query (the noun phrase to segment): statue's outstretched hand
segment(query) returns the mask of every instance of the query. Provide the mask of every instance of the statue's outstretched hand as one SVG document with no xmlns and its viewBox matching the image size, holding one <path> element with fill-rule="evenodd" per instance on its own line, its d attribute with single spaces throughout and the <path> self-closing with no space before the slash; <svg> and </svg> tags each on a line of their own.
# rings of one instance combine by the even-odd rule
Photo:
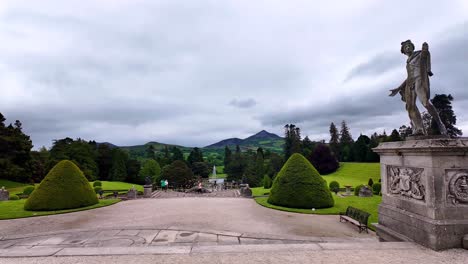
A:
<svg viewBox="0 0 468 264">
<path fill-rule="evenodd" d="M 389 91 L 392 92 L 388 95 L 392 97 L 399 93 L 400 89 L 401 88 L 396 88 Z"/>
</svg>

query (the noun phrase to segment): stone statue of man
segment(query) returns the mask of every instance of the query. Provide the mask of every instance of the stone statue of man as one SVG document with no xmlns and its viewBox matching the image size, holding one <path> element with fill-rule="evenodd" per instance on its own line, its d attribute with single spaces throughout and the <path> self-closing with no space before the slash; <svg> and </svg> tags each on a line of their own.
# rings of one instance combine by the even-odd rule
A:
<svg viewBox="0 0 468 264">
<path fill-rule="evenodd" d="M 408 56 L 406 65 L 407 73 L 407 78 L 398 88 L 390 90 L 391 92 L 389 96 L 394 96 L 399 92 L 402 100 L 406 103 L 406 109 L 408 112 L 414 135 L 426 135 L 421 115 L 416 104 L 416 98 L 418 97 L 421 103 L 427 110 L 436 122 L 442 135 L 448 135 L 445 126 L 442 122 L 436 109 L 432 104 L 430 100 L 430 89 L 429 76 L 432 76 L 431 67 L 430 54 L 427 43 L 423 43 L 421 51 L 415 51 L 415 47 L 411 40 L 408 40 L 401 43 L 401 53 L 402 53 Z"/>
</svg>

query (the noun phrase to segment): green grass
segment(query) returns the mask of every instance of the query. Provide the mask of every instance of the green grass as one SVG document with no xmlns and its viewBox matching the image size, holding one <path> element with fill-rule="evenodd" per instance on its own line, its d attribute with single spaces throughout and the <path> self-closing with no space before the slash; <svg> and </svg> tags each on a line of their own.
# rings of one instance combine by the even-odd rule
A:
<svg viewBox="0 0 468 264">
<path fill-rule="evenodd" d="M 127 191 L 132 188 L 133 184 L 134 185 L 136 190 L 139 191 L 145 191 L 142 189 L 144 189 L 142 185 L 135 184 L 123 182 L 103 181 L 101 181 L 102 185 L 102 189 L 105 191 L 108 190 L 127 190 Z M 93 182 L 90 182 L 90 183 L 92 187 Z"/>
<path fill-rule="evenodd" d="M 99 200 L 99 203 L 91 206 L 79 208 L 63 210 L 51 211 L 28 211 L 24 210 L 24 204 L 26 201 L 26 199 L 20 199 L 22 200 L 10 201 L 4 201 L 0 202 L 0 220 L 30 217 L 39 216 L 59 214 L 74 212 L 98 208 L 111 205 L 116 203 L 120 201 L 120 199 L 107 199 Z"/>
<path fill-rule="evenodd" d="M 381 202 L 382 198 L 381 196 L 365 197 L 352 196 L 342 197 L 337 196 L 333 193 L 333 197 L 335 201 L 334 207 L 321 209 L 316 209 L 314 212 L 311 207 L 311 209 L 303 209 L 289 208 L 280 206 L 276 206 L 268 203 L 268 197 L 256 197 L 255 200 L 257 203 L 265 207 L 273 209 L 278 210 L 297 213 L 309 214 L 332 215 L 336 215 L 341 212 L 345 212 L 347 207 L 350 206 L 360 209 L 367 212 L 371 214 L 369 218 L 368 224 L 369 228 L 373 229 L 375 228 L 369 224 L 378 222 L 378 206 Z"/>
<path fill-rule="evenodd" d="M 227 178 L 227 174 L 224 173 L 224 166 L 216 166 L 216 178 L 219 179 L 225 179 Z M 212 178 L 212 174 L 211 172 L 209 176 L 211 178 Z M 211 171 L 212 173 L 212 168 L 211 167 Z"/>
<path fill-rule="evenodd" d="M 335 172 L 331 174 L 321 176 L 327 181 L 327 185 L 332 181 L 336 181 L 340 184 L 340 188 L 344 188 L 345 185 L 350 185 L 354 187 L 358 185 L 363 184 L 367 185 L 369 178 L 373 179 L 374 183 L 377 183 L 380 178 L 380 163 L 356 163 L 344 162 L 340 164 L 340 168 Z"/>
<path fill-rule="evenodd" d="M 262 187 L 254 187 L 256 188 L 251 188 L 252 192 L 252 194 L 254 197 L 268 195 L 270 193 L 270 189 L 266 189 Z"/>
</svg>

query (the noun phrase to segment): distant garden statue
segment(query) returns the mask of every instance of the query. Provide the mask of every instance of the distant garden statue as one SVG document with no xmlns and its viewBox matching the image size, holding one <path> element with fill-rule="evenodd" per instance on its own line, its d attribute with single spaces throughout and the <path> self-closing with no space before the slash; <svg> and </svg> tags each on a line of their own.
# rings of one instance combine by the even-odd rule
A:
<svg viewBox="0 0 468 264">
<path fill-rule="evenodd" d="M 446 127 L 442 122 L 436 108 L 432 104 L 430 100 L 430 86 L 429 77 L 433 75 L 431 71 L 431 64 L 429 48 L 427 43 L 423 43 L 421 51 L 414 51 L 415 47 L 411 40 L 408 40 L 401 43 L 401 53 L 402 53 L 408 56 L 406 65 L 407 73 L 407 78 L 398 88 L 390 90 L 391 92 L 389 96 L 394 96 L 398 93 L 400 93 L 402 101 L 406 102 L 406 109 L 408 112 L 411 123 L 413 135 L 428 135 L 424 128 L 421 114 L 416 104 L 416 98 L 418 97 L 420 101 L 434 119 L 436 122 L 442 135 L 447 135 Z"/>
</svg>

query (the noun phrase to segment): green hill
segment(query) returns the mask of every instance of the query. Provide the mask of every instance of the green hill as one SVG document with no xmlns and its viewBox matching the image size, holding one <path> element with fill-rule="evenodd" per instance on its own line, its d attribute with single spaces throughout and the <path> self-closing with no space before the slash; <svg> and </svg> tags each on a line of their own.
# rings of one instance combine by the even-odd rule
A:
<svg viewBox="0 0 468 264">
<path fill-rule="evenodd" d="M 269 150 L 281 154 L 283 150 L 284 139 L 275 134 L 262 130 L 262 131 L 244 139 L 234 138 L 226 139 L 202 148 L 201 149 L 205 157 L 212 155 L 224 155 L 224 149 L 227 145 L 233 152 L 238 144 L 241 147 L 242 151 L 246 151 L 250 149 L 256 151 L 260 146 L 265 150 Z M 122 146 L 121 148 L 128 151 L 130 157 L 139 159 L 146 157 L 146 151 L 149 145 L 153 145 L 156 152 L 163 152 L 166 145 L 170 149 L 175 146 L 183 152 L 185 157 L 187 157 L 193 148 L 184 146 L 154 142 L 149 142 L 143 145 L 127 146 Z"/>
</svg>

